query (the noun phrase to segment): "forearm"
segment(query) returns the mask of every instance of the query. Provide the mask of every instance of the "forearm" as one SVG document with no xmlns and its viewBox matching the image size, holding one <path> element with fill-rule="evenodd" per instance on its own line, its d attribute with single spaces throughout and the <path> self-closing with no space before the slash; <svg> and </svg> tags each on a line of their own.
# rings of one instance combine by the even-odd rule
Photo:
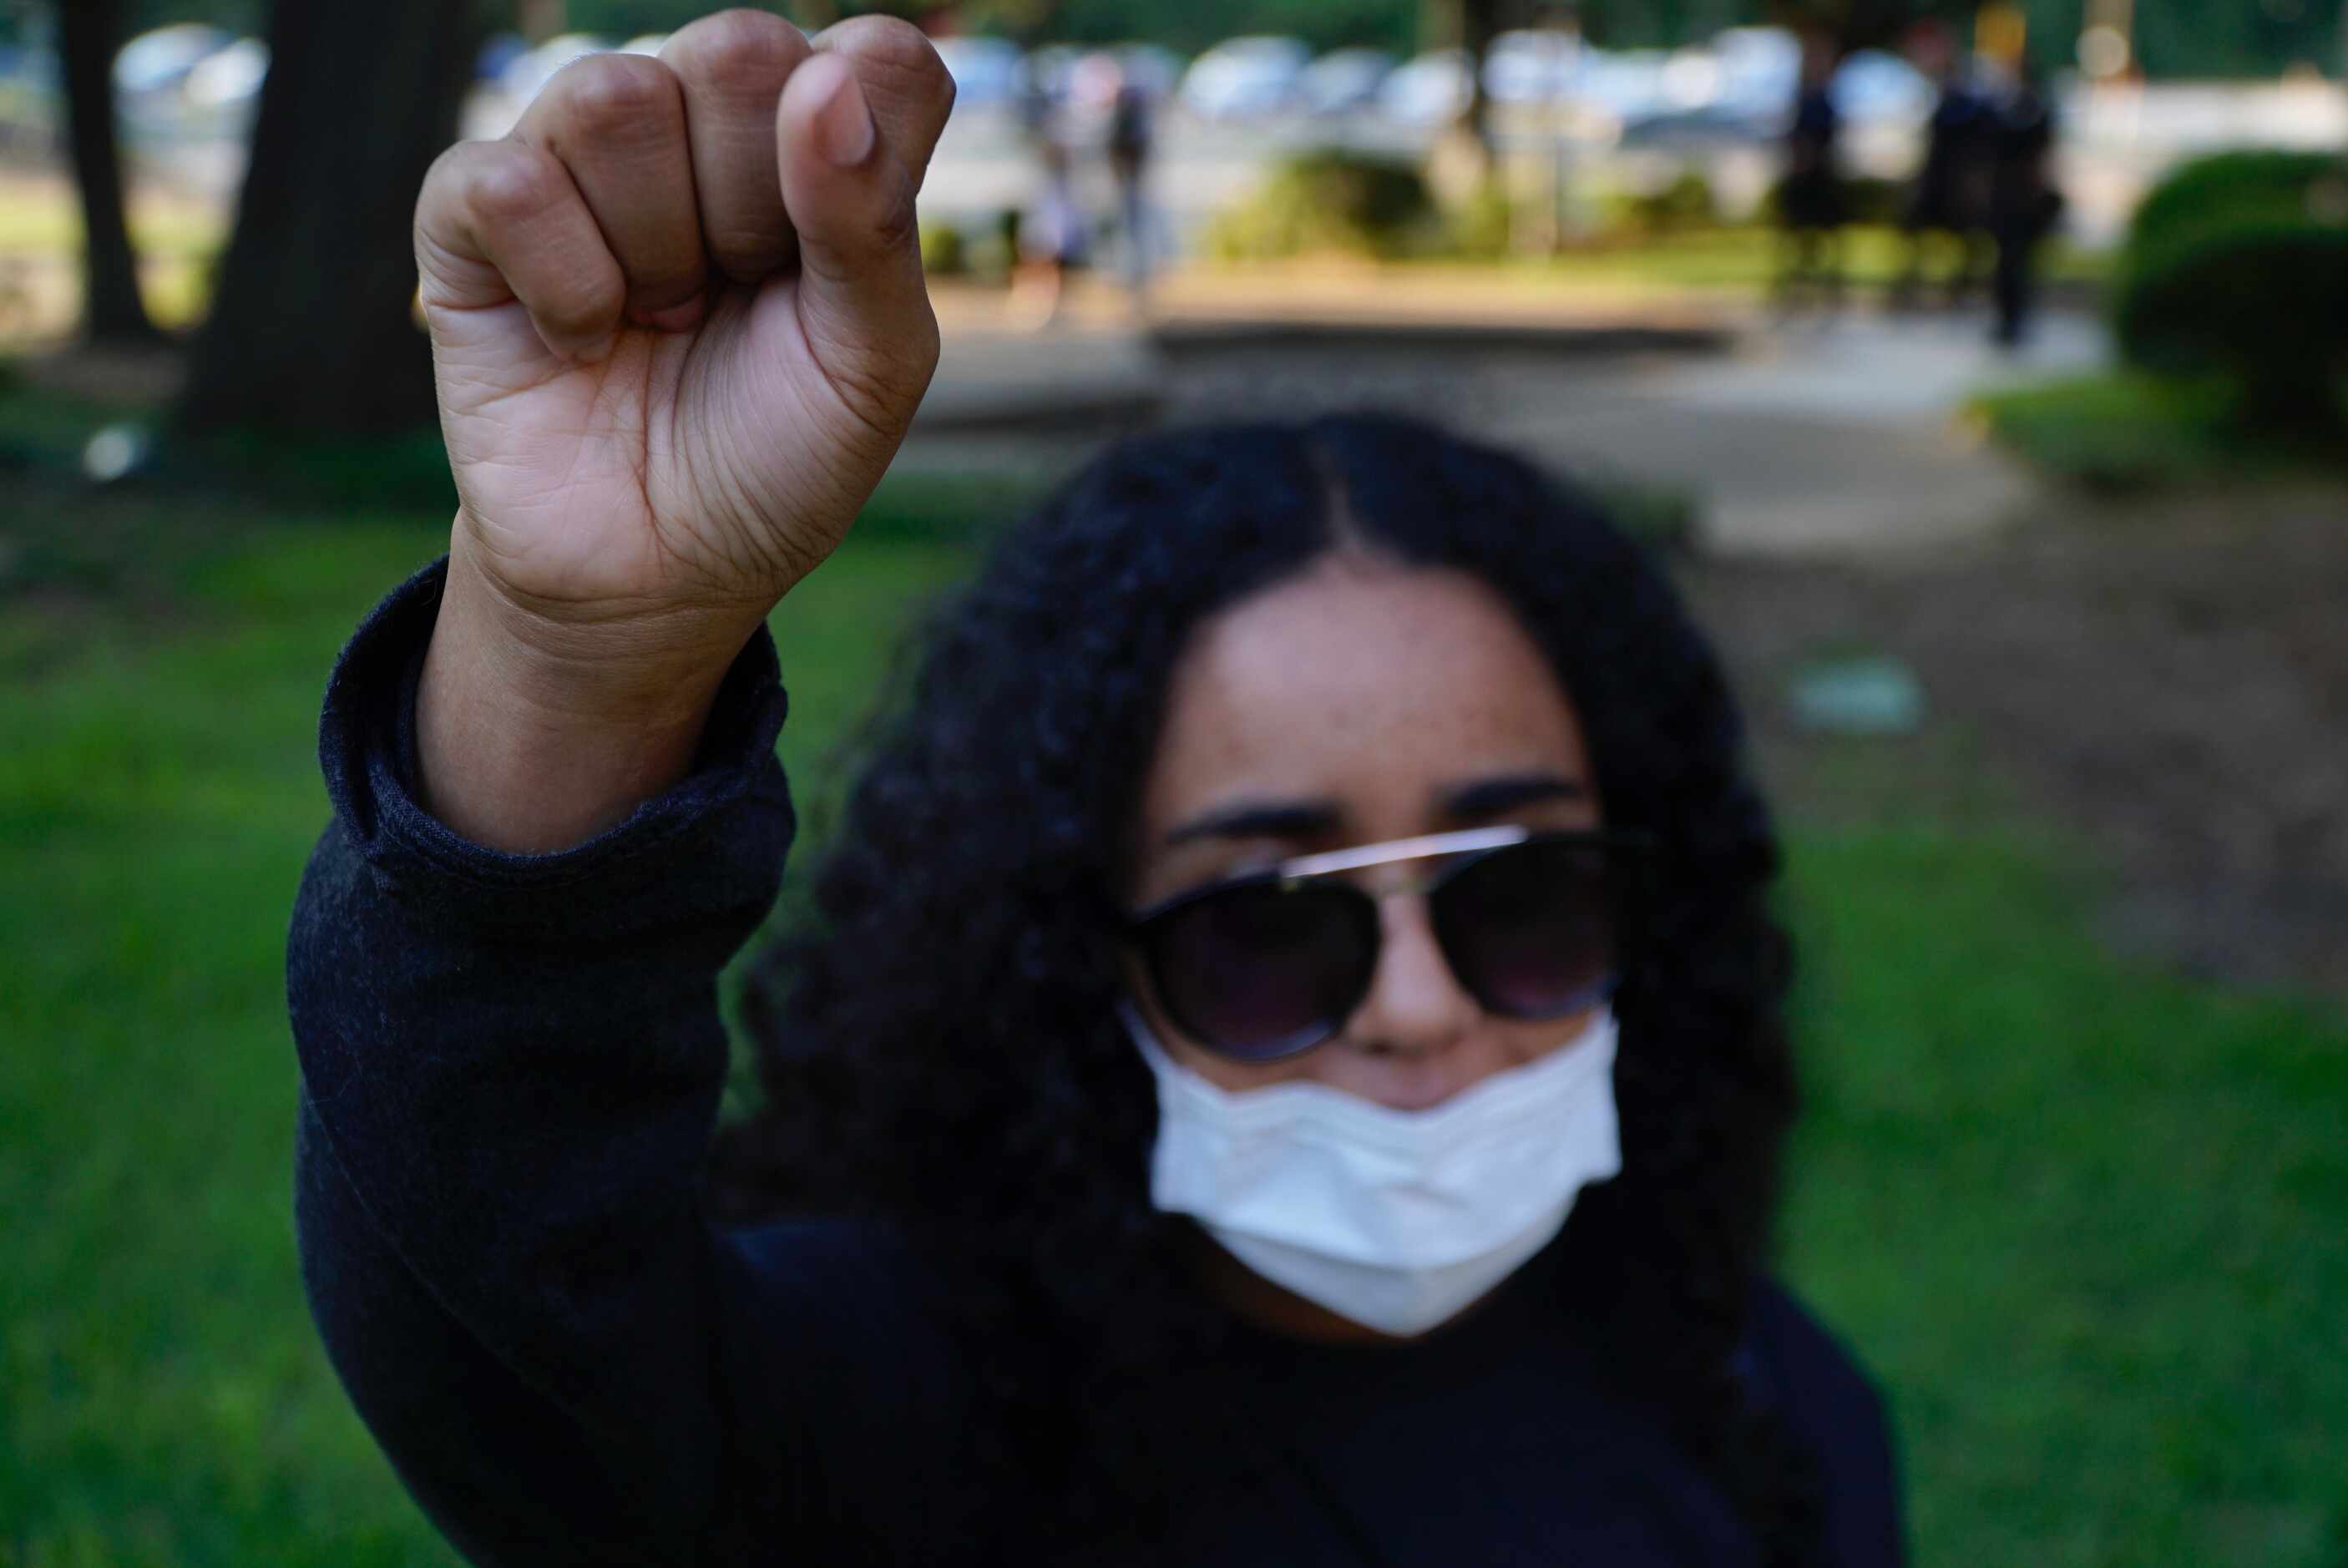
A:
<svg viewBox="0 0 2348 1568">
<path fill-rule="evenodd" d="M 510 854 L 469 841 L 417 799 L 418 671 L 443 604 L 438 567 L 390 596 L 346 648 L 329 684 L 320 744 L 335 814 L 305 872 L 288 938 L 288 998 L 304 1083 L 302 1250 L 321 1329 L 355 1397 L 418 1490 L 452 1518 L 470 1460 L 431 1434 L 480 1428 L 474 1403 L 491 1404 L 533 1451 L 593 1456 L 613 1492 L 684 1520 L 705 1514 L 717 1392 L 709 1385 L 711 1239 L 696 1198 L 727 1061 L 716 977 L 772 904 L 791 819 L 772 747 L 782 707 L 769 645 L 752 646 L 724 675 L 675 778 L 589 841 L 551 855 Z"/>
<path fill-rule="evenodd" d="M 527 636 L 460 549 L 452 557 L 416 698 L 418 804 L 461 837 L 489 849 L 520 854 L 548 853 L 586 841 L 680 780 L 689 770 L 725 674 L 757 625 L 720 624 L 665 644 L 657 658 L 625 659 L 626 637 L 605 632 L 601 642 L 615 651 L 575 657 L 548 635 Z"/>
<path fill-rule="evenodd" d="M 655 1232 L 687 1224 L 726 1063 L 715 986 L 720 969 L 771 907 L 792 822 L 773 744 L 783 707 L 770 647 L 763 642 L 738 659 L 705 710 L 684 777 L 643 802 L 621 824 L 558 854 L 518 855 L 480 845 L 422 808 L 416 797 L 417 667 L 442 607 L 438 570 L 421 574 L 380 606 L 345 651 L 330 683 L 320 744 L 336 820 L 321 841 L 296 904 L 288 951 L 289 1000 L 308 1094 L 351 1181 L 396 1246 L 450 1301 L 474 1295 L 497 1312 L 523 1307 L 482 1277 L 515 1263 L 517 1244 L 562 1252 L 565 1230 L 631 1246 L 656 1248 Z"/>
</svg>

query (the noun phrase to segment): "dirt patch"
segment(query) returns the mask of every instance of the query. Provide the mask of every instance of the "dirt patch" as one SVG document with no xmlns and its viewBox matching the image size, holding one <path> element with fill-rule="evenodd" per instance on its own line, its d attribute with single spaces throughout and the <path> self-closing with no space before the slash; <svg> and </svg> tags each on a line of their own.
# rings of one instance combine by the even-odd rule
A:
<svg viewBox="0 0 2348 1568">
<path fill-rule="evenodd" d="M 2104 923 L 2113 942 L 2206 976 L 2348 995 L 2348 490 L 2308 485 L 2108 504 L 2051 497 L 2024 528 L 1994 544 L 1947 558 L 1888 565 L 1693 565 L 1684 575 L 1692 602 L 1716 634 L 1746 696 L 1765 772 L 1790 817 L 1831 820 L 1920 806 L 1947 813 L 2020 813 L 2073 831 L 2116 872 Z M 1805 666 L 1858 651 L 1887 653 L 1910 664 L 1927 689 L 1931 716 L 1921 734 L 1900 740 L 1835 740 L 1805 732 L 1792 721 L 1784 695 Z"/>
</svg>

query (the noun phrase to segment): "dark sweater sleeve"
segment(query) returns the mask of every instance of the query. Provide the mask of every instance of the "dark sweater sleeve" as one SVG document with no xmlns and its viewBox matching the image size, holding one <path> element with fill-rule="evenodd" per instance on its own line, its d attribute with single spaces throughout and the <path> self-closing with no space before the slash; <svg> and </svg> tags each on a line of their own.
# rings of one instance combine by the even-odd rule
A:
<svg viewBox="0 0 2348 1568">
<path fill-rule="evenodd" d="M 1776 1407 L 1789 1429 L 1812 1450 L 1819 1464 L 1828 1561 L 1838 1568 L 1901 1568 L 1907 1560 L 1903 1507 L 1896 1451 L 1883 1398 L 1853 1357 L 1794 1296 L 1772 1282 L 1757 1292 L 1744 1371 L 1758 1381 L 1762 1398 Z"/>
<path fill-rule="evenodd" d="M 920 1480 L 955 1428 L 956 1375 L 911 1260 L 847 1227 L 813 1225 L 743 1236 L 716 1232 L 702 1218 L 698 1191 L 727 1065 L 716 976 L 771 907 L 794 820 L 773 745 L 785 710 L 772 643 L 762 629 L 728 673 L 691 775 L 592 841 L 550 856 L 505 856 L 463 841 L 418 808 L 413 791 L 415 686 L 436 614 L 445 562 L 420 573 L 377 606 L 343 653 L 328 686 L 320 748 L 334 813 L 304 877 L 289 935 L 288 996 L 302 1073 L 296 1208 L 305 1285 L 328 1351 L 355 1403 L 427 1513 L 476 1563 L 504 1563 L 916 1559 L 944 1522 L 924 1504 Z"/>
</svg>

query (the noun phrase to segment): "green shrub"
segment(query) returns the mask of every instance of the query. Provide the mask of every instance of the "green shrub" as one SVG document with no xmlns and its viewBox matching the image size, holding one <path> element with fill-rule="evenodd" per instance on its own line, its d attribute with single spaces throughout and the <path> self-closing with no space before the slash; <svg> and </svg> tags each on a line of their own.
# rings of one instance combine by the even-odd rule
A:
<svg viewBox="0 0 2348 1568">
<path fill-rule="evenodd" d="M 1845 224 L 1887 227 L 1898 227 L 1904 218 L 1910 188 L 1903 181 L 1869 176 L 1845 176 L 1838 181 Z M 1785 181 L 1781 179 L 1770 191 L 1762 209 L 1766 220 L 1773 224 L 1783 221 Z"/>
<path fill-rule="evenodd" d="M 2120 262 L 2113 298 L 2116 335 L 2125 357 L 2142 368 L 2170 377 L 2224 376 L 2237 390 L 2237 414 L 2260 425 L 2327 429 L 2342 421 L 2341 380 L 2348 369 L 2348 164 L 2321 154 L 2238 151 L 2187 165 L 2147 198 L 2137 216 Z"/>
<path fill-rule="evenodd" d="M 2179 166 L 2141 201 L 2131 221 L 2125 245 L 2131 254 L 2209 226 L 2212 221 L 2238 211 L 2271 211 L 2302 201 L 2311 187 L 2343 171 L 2343 165 L 2331 154 L 2274 150 L 2246 150 L 2210 155 Z"/>
<path fill-rule="evenodd" d="M 1268 259 L 1332 252 L 1384 258 L 1419 249 L 1433 242 L 1437 225 L 1437 211 L 1424 177 L 1413 164 L 1332 149 L 1304 152 L 1280 165 L 1259 191 L 1215 219 L 1205 242 L 1210 253 L 1225 260 Z"/>
<path fill-rule="evenodd" d="M 1478 182 L 1464 200 L 1442 211 L 1442 250 L 1450 256 L 1478 260 L 1493 260 L 1507 256 L 1514 250 L 1518 209 L 1501 180 L 1491 176 Z"/>
<path fill-rule="evenodd" d="M 1632 195 L 1628 202 L 1629 214 L 1648 232 L 1672 232 L 1710 227 L 1718 222 L 1718 204 L 1712 183 L 1699 169 L 1684 168 L 1658 190 Z"/>
<path fill-rule="evenodd" d="M 1684 166 L 1662 180 L 1603 189 L 1593 201 L 1600 236 L 1608 240 L 1639 241 L 1696 232 L 1719 227 L 1720 221 L 1716 195 L 1710 181 L 1699 169 Z"/>
<path fill-rule="evenodd" d="M 925 273 L 933 277 L 959 276 L 971 270 L 963 232 L 959 227 L 941 222 L 923 222 L 920 228 L 920 248 Z"/>
</svg>

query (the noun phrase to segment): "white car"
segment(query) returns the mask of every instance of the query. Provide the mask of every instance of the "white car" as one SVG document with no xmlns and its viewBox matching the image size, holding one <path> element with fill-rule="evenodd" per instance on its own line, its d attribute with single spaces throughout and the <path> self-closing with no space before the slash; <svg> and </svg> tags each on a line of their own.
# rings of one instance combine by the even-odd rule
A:
<svg viewBox="0 0 2348 1568">
<path fill-rule="evenodd" d="M 1591 51 L 1575 94 L 1585 106 L 1618 123 L 1633 122 L 1662 111 L 1669 103 L 1667 86 L 1671 64 L 1670 56 L 1660 50 L 1617 52 Z"/>
<path fill-rule="evenodd" d="M 176 90 L 202 61 L 236 43 L 234 36 L 213 26 L 190 23 L 171 26 L 146 33 L 126 44 L 117 55 L 112 70 L 116 90 L 126 98 L 139 98 Z"/>
<path fill-rule="evenodd" d="M 1483 83 L 1488 98 L 1502 104 L 1558 103 L 1573 94 L 1586 54 L 1577 36 L 1564 31 L 1526 29 L 1503 32 L 1494 38 L 1484 58 Z"/>
<path fill-rule="evenodd" d="M 1299 81 L 1299 98 L 1306 111 L 1317 115 L 1341 114 L 1365 107 L 1375 101 L 1381 87 L 1396 67 L 1393 57 L 1383 50 L 1363 47 L 1337 49 L 1313 61 Z"/>
<path fill-rule="evenodd" d="M 191 106 L 206 111 L 239 111 L 254 106 L 270 67 L 271 53 L 266 44 L 256 38 L 242 38 L 201 60 L 186 76 L 180 92 Z"/>
<path fill-rule="evenodd" d="M 1931 114 L 1939 94 L 1931 80 L 1904 59 L 1880 50 L 1862 50 L 1849 56 L 1839 66 L 1828 90 L 1838 108 L 1847 119 L 1861 123 L 1920 123 Z"/>
<path fill-rule="evenodd" d="M 1197 58 L 1183 77 L 1179 94 L 1182 106 L 1200 119 L 1210 120 L 1250 119 L 1273 114 L 1294 106 L 1299 81 L 1312 59 L 1309 48 L 1298 39 L 1281 36 L 1249 36 L 1231 39 L 1210 47 Z"/>
<path fill-rule="evenodd" d="M 1782 28 L 1742 27 L 1724 32 L 1715 38 L 1711 50 L 1719 66 L 1718 91 L 1712 107 L 1731 117 L 1785 117 L 1800 82 L 1802 46 L 1794 34 Z"/>
<path fill-rule="evenodd" d="M 1007 103 L 1017 96 L 1023 80 L 1023 57 L 1017 46 L 1002 38 L 976 36 L 961 36 L 933 39 L 933 46 L 955 83 L 957 108 L 994 107 Z"/>
<path fill-rule="evenodd" d="M 1430 125 L 1447 121 L 1466 111 L 1472 91 L 1466 53 L 1456 48 L 1435 51 L 1416 57 L 1395 69 L 1385 81 L 1378 95 L 1379 108 L 1394 120 L 1411 125 Z"/>
</svg>

